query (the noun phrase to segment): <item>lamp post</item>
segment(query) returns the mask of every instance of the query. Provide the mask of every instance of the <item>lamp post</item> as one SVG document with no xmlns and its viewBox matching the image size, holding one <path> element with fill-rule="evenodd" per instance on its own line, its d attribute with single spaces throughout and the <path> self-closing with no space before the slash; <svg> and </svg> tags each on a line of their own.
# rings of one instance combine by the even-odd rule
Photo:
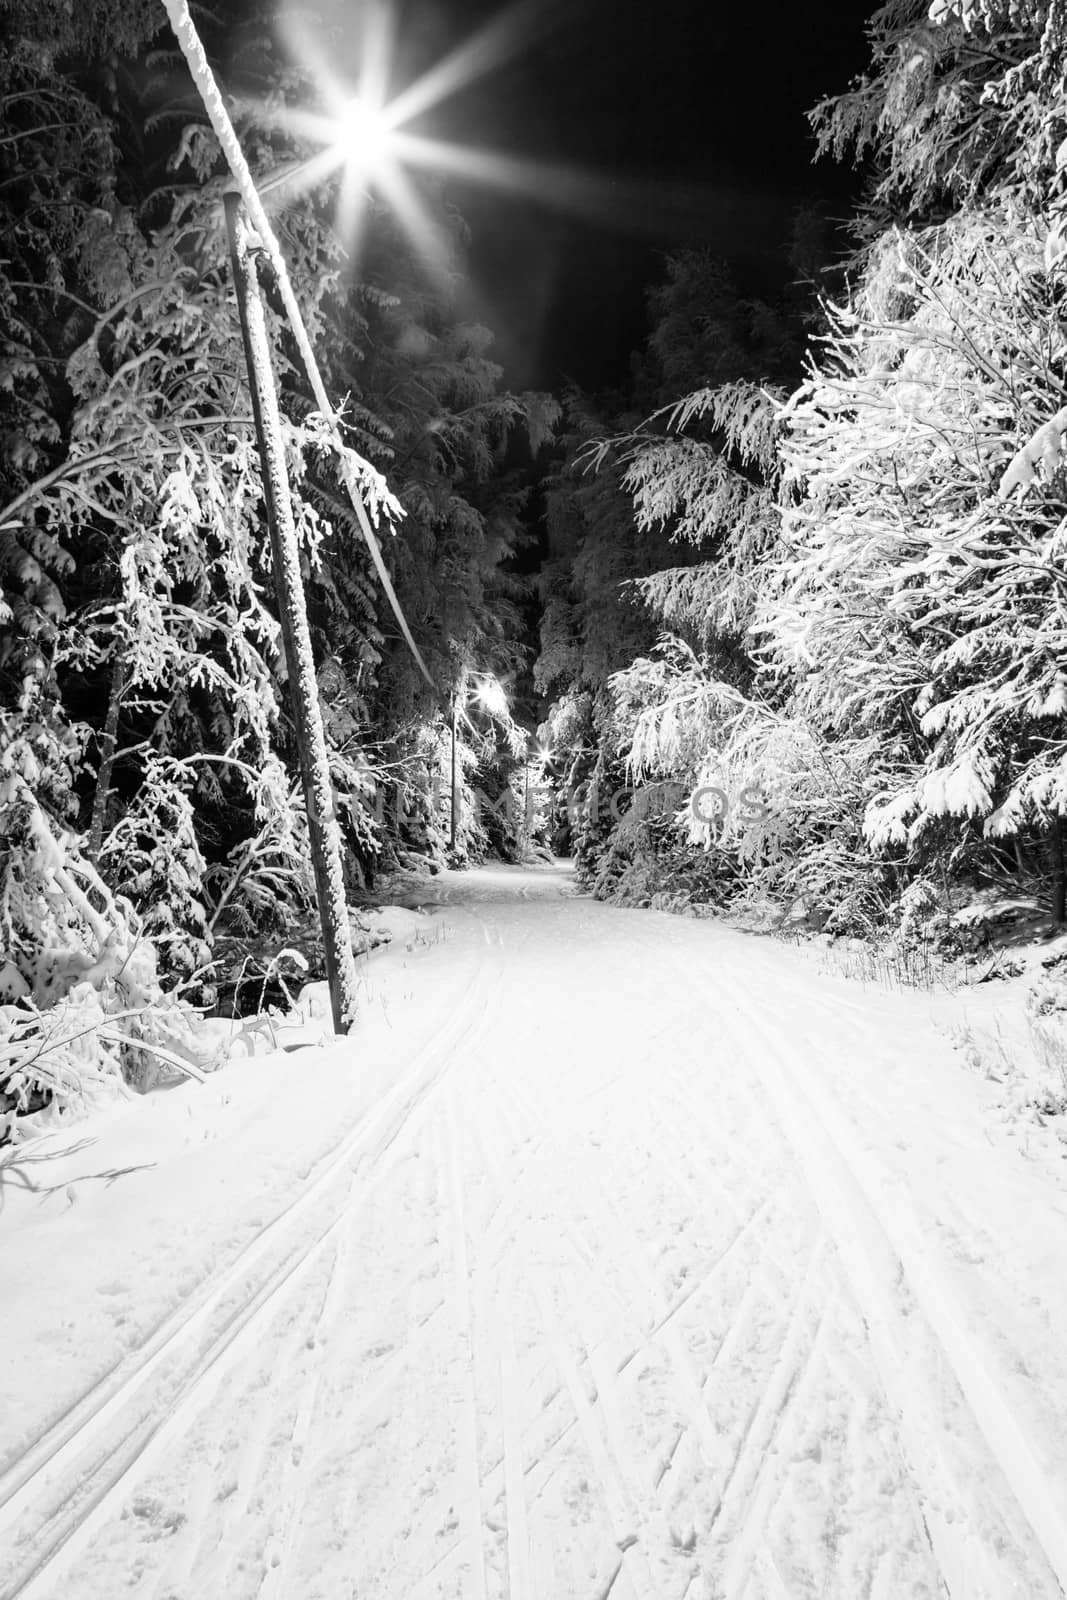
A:
<svg viewBox="0 0 1067 1600">
<path fill-rule="evenodd" d="M 457 807 L 458 795 L 457 772 L 457 692 L 453 687 L 450 706 L 451 756 L 450 836 L 450 850 L 454 855 L 457 839 Z"/>
<path fill-rule="evenodd" d="M 530 803 L 530 774 L 531 764 L 538 768 L 538 782 L 542 781 L 544 776 L 544 767 L 551 754 L 550 748 L 538 743 L 531 759 L 530 742 L 535 736 L 530 735 L 527 744 L 524 774 L 523 846 L 524 854 L 529 854 L 532 838 L 532 817 Z"/>
<path fill-rule="evenodd" d="M 461 700 L 464 710 L 469 701 L 466 693 L 454 686 L 450 698 L 450 763 L 451 773 L 450 796 L 450 850 L 455 853 L 457 841 L 458 799 L 457 726 Z M 503 715 L 509 710 L 505 689 L 491 673 L 481 674 L 481 680 L 473 696 L 492 713 Z"/>
</svg>

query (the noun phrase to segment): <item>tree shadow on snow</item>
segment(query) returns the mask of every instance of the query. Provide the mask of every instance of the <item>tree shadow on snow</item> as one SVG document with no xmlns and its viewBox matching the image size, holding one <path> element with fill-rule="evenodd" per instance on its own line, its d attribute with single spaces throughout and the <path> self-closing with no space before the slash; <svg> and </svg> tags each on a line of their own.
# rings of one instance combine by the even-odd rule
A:
<svg viewBox="0 0 1067 1600">
<path fill-rule="evenodd" d="M 92 1182 L 103 1182 L 107 1187 L 122 1177 L 154 1167 L 158 1163 L 150 1162 L 91 1173 L 83 1173 L 56 1183 L 47 1183 L 33 1173 L 32 1168 L 89 1149 L 97 1140 L 83 1137 L 59 1148 L 37 1149 L 31 1144 L 13 1144 L 0 1149 L 0 1212 L 6 1203 L 9 1192 L 17 1188 L 43 1200 L 64 1190 L 71 1205 L 77 1200 L 77 1185 Z"/>
</svg>

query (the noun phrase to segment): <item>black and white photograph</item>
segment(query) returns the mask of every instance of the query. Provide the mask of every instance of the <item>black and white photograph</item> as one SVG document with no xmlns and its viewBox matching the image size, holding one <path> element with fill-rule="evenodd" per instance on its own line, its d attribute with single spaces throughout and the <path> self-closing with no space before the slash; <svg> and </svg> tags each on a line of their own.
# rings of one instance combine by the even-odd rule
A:
<svg viewBox="0 0 1067 1600">
<path fill-rule="evenodd" d="M 0 0 L 0 1600 L 1067 1600 L 1067 0 Z"/>
</svg>

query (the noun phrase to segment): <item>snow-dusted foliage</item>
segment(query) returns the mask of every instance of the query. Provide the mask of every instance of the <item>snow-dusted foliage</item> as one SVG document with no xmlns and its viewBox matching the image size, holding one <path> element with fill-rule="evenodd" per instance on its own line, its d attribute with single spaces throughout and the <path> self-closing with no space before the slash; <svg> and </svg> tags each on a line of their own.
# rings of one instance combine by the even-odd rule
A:
<svg viewBox="0 0 1067 1600">
<path fill-rule="evenodd" d="M 686 558 L 640 579 L 637 591 L 668 635 L 612 677 L 613 715 L 601 721 L 599 767 L 621 756 L 637 784 L 672 780 L 703 799 L 677 807 L 673 837 L 706 852 L 726 890 L 821 902 L 841 925 L 875 920 L 917 873 L 999 872 L 1048 848 L 1054 872 L 1063 875 L 1058 833 L 1067 804 L 1067 642 L 1064 592 L 1067 515 L 1063 228 L 1067 124 L 1062 109 L 1064 38 L 1060 8 L 1038 0 L 989 0 L 963 5 L 893 0 L 871 18 L 872 70 L 812 115 L 823 150 L 874 157 L 846 287 L 824 310 L 800 386 L 787 395 L 758 368 L 705 384 L 598 452 L 603 465 L 621 451 L 636 527 L 669 535 Z M 722 329 L 721 287 L 706 272 L 677 275 L 656 336 L 679 372 L 680 327 L 699 328 L 698 300 Z M 643 828 L 639 803 L 606 851 L 637 861 L 633 840 Z"/>
<path fill-rule="evenodd" d="M 877 736 L 829 740 L 786 698 L 777 706 L 756 682 L 747 693 L 722 678 L 715 661 L 668 636 L 652 658 L 641 659 L 611 679 L 619 728 L 629 732 L 627 771 L 637 788 L 633 820 L 640 818 L 644 791 L 670 779 L 676 796 L 673 818 L 676 838 L 706 856 L 711 887 L 718 885 L 719 896 L 806 902 L 831 909 L 836 927 L 867 925 L 885 910 L 887 874 L 863 846 L 862 817 L 871 782 L 886 766 Z M 685 854 L 675 862 L 678 875 L 693 870 Z"/>
<path fill-rule="evenodd" d="M 783 394 L 744 381 L 700 390 L 658 413 L 625 444 L 617 440 L 625 465 L 621 484 L 632 495 L 637 526 L 643 532 L 664 528 L 674 542 L 696 546 L 703 556 L 699 565 L 663 569 L 637 581 L 637 589 L 655 614 L 668 624 L 709 642 L 717 637 L 741 637 L 747 632 L 758 592 L 758 572 L 777 539 L 777 416 Z M 661 424 L 667 430 L 661 435 L 652 432 Z"/>
<path fill-rule="evenodd" d="M 868 26 L 872 57 L 868 70 L 845 92 L 823 100 L 810 113 L 821 153 L 874 158 L 874 174 L 858 221 L 864 237 L 874 238 L 890 217 L 923 223 L 939 212 L 983 202 L 993 192 L 1009 187 L 1028 205 L 1045 206 L 1065 130 L 1057 101 L 1062 85 L 1067 33 L 1059 0 L 889 0 L 874 11 Z"/>
<path fill-rule="evenodd" d="M 994 835 L 1043 824 L 1064 806 L 1065 619 L 1062 602 L 1064 499 L 1058 455 L 1028 473 L 1015 469 L 1018 494 L 995 492 L 1020 435 L 1027 435 L 1058 392 L 1064 348 L 1058 311 L 1061 285 L 1044 271 L 1040 230 L 1008 207 L 987 207 L 920 234 L 893 232 L 879 241 L 860 294 L 833 313 L 820 364 L 789 404 L 784 459 L 794 497 L 783 509 L 788 558 L 780 567 L 758 627 L 775 666 L 795 675 L 797 705 L 833 735 L 877 733 L 904 758 L 885 789 L 871 797 L 866 829 L 873 844 L 914 842 L 936 818 L 973 817 Z"/>
</svg>

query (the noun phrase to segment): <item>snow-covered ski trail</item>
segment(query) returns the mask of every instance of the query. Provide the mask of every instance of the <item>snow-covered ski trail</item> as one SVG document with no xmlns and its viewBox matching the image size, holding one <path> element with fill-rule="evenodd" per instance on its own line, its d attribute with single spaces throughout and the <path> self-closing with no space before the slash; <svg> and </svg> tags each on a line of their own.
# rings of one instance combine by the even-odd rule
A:
<svg viewBox="0 0 1067 1600">
<path fill-rule="evenodd" d="M 1054 1600 L 1067 1594 L 1067 1361 L 1061 1348 L 1067 1207 L 1063 1174 L 991 1142 L 981 1093 L 923 1017 L 921 999 L 868 994 L 813 974 L 797 953 L 715 927 L 573 899 L 561 872 L 500 870 L 452 876 L 433 892 L 447 937 L 383 991 L 397 1068 L 375 1099 L 332 1135 L 255 1237 L 222 1259 L 143 1343 L 65 1410 L 0 1478 L 1 1600 L 205 1600 L 780 1600 Z M 55 1273 L 63 1271 L 60 1219 L 48 1233 Z"/>
</svg>

